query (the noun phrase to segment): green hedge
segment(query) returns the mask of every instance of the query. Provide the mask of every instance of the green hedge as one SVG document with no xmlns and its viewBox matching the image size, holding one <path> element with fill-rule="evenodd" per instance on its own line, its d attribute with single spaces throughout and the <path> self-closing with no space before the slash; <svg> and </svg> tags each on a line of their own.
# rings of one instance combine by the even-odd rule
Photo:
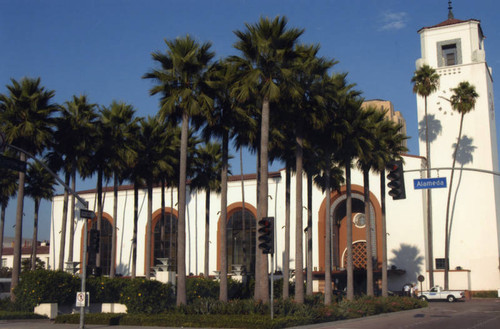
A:
<svg viewBox="0 0 500 329">
<path fill-rule="evenodd" d="M 14 292 L 16 299 L 16 310 L 32 312 L 35 306 L 41 303 L 55 303 L 69 305 L 75 302 L 76 293 L 80 287 L 80 279 L 77 277 L 62 271 L 51 271 L 41 269 L 33 271 L 27 271 L 21 274 L 19 284 L 15 287 Z"/>
<path fill-rule="evenodd" d="M 173 286 L 170 284 L 164 284 L 158 281 L 142 279 L 133 279 L 128 281 L 124 287 L 119 301 L 127 306 L 127 313 L 143 313 L 150 314 L 163 312 L 175 306 L 175 298 Z"/>
</svg>

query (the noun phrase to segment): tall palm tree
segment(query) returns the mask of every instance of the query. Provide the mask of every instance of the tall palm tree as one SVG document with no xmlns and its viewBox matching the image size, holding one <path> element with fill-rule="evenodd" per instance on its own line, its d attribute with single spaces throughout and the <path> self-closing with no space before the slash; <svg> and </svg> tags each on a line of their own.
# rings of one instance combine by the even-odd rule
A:
<svg viewBox="0 0 500 329">
<path fill-rule="evenodd" d="M 2 168 L 0 168 L 0 205 L 1 209 L 0 218 L 0 246 L 3 246 L 4 234 L 5 214 L 10 198 L 14 196 L 16 192 L 17 188 L 17 174 L 13 171 Z M 0 259 L 2 259 L 3 248 L 0 248 Z"/>
<path fill-rule="evenodd" d="M 227 261 L 227 239 L 226 235 L 227 229 L 227 188 L 229 165 L 229 147 L 230 139 L 236 136 L 248 133 L 248 129 L 253 129 L 252 125 L 253 121 L 249 114 L 238 103 L 234 97 L 233 88 L 239 76 L 238 67 L 226 59 L 214 63 L 209 71 L 207 84 L 210 88 L 209 92 L 214 101 L 214 106 L 205 113 L 207 124 L 203 130 L 203 134 L 206 140 L 212 137 L 217 138 L 221 143 L 222 158 L 220 180 L 221 178 L 221 207 L 220 228 L 222 232 L 220 250 L 219 252 L 221 261 L 220 276 L 220 292 L 219 299 L 226 302 L 228 298 L 227 287 L 227 274 L 228 270 Z M 245 225 L 244 217 L 243 219 L 243 225 Z"/>
<path fill-rule="evenodd" d="M 455 165 L 462 135 L 463 121 L 465 115 L 474 109 L 476 101 L 479 96 L 475 89 L 475 86 L 466 81 L 459 83 L 458 87 L 452 89 L 453 94 L 450 99 L 452 108 L 457 111 L 461 115 L 459 128 L 459 132 L 455 149 L 453 156 L 452 170 L 450 180 L 450 184 L 448 192 L 446 213 L 445 230 L 445 265 L 444 286 L 445 290 L 448 289 L 449 279 L 449 229 L 449 216 L 450 204 Z"/>
<path fill-rule="evenodd" d="M 156 52 L 152 54 L 153 59 L 161 65 L 160 69 L 146 73 L 143 78 L 153 79 L 156 84 L 150 91 L 151 95 L 162 94 L 160 114 L 163 119 L 169 117 L 175 119 L 181 119 L 181 137 L 179 167 L 179 198 L 178 225 L 177 276 L 177 305 L 186 304 L 186 264 L 185 260 L 186 248 L 185 241 L 186 237 L 185 216 L 186 199 L 187 159 L 189 121 L 199 115 L 204 108 L 211 107 L 212 101 L 203 91 L 208 67 L 215 54 L 210 51 L 211 43 L 200 44 L 190 37 L 186 36 L 171 41 L 165 40 L 167 47 L 166 53 Z"/>
<path fill-rule="evenodd" d="M 431 160 L 429 136 L 429 128 L 427 108 L 427 100 L 428 96 L 435 92 L 439 86 L 439 76 L 434 69 L 428 65 L 424 65 L 415 71 L 414 75 L 411 80 L 413 84 L 413 92 L 419 96 L 424 98 L 425 134 L 426 146 L 427 172 L 427 177 L 430 178 Z M 428 263 L 429 277 L 429 283 L 431 287 L 434 286 L 433 255 L 433 238 L 432 215 L 432 196 L 431 189 L 427 189 L 427 227 L 428 255 L 429 259 Z"/>
<path fill-rule="evenodd" d="M 372 219 L 370 215 L 371 202 L 370 201 L 370 194 L 369 177 L 370 171 L 377 163 L 377 156 L 376 133 L 377 128 L 384 120 L 384 112 L 378 110 L 374 107 L 370 106 L 364 109 L 367 119 L 361 130 L 357 132 L 363 135 L 369 143 L 367 148 L 363 148 L 359 154 L 357 164 L 363 174 L 364 198 L 364 212 L 366 224 L 366 260 L 367 258 L 366 271 L 367 279 L 366 294 L 369 296 L 374 296 L 373 271 L 373 261 L 374 263 L 372 248 L 372 234 L 371 236 Z"/>
<path fill-rule="evenodd" d="M 55 178 L 38 162 L 33 162 L 30 166 L 27 172 L 25 194 L 34 199 L 34 219 L 33 234 L 32 247 L 31 266 L 31 270 L 36 270 L 36 260 L 37 258 L 36 253 L 38 242 L 37 238 L 38 230 L 38 218 L 40 202 L 43 198 L 48 200 L 53 197 L 54 193 Z"/>
<path fill-rule="evenodd" d="M 246 101 L 255 96 L 261 103 L 260 149 L 259 154 L 260 167 L 259 169 L 260 181 L 257 206 L 257 221 L 267 216 L 268 206 L 268 153 L 270 110 L 271 103 L 279 99 L 282 85 L 289 76 L 290 69 L 295 55 L 294 47 L 303 31 L 295 28 L 287 28 L 287 19 L 283 17 L 276 17 L 275 19 L 261 18 L 257 24 L 246 24 L 246 31 L 234 31 L 238 39 L 234 46 L 241 53 L 240 57 L 231 57 L 241 70 L 242 75 L 236 87 L 236 96 L 239 101 Z M 269 302 L 267 255 L 256 251 L 256 279 L 254 299 Z M 260 238 L 258 233 L 256 239 Z"/>
<path fill-rule="evenodd" d="M 102 117 L 102 112 L 101 110 L 91 132 L 93 144 L 92 145 L 92 160 L 88 169 L 89 173 L 97 173 L 96 185 L 97 195 L 96 227 L 100 236 L 98 251 L 96 255 L 96 259 L 95 264 L 97 268 L 102 268 L 103 249 L 102 225 L 104 204 L 103 195 L 103 184 L 105 180 L 107 183 L 112 176 L 112 170 L 110 164 L 111 155 L 113 154 L 113 145 L 107 141 L 111 139 L 110 138 L 108 129 L 104 125 Z"/>
<path fill-rule="evenodd" d="M 150 279 L 151 263 L 151 259 L 152 233 L 153 229 L 152 224 L 152 191 L 155 180 L 161 173 L 168 172 L 172 173 L 173 169 L 165 155 L 166 152 L 173 152 L 171 140 L 172 127 L 168 127 L 163 120 L 158 117 L 148 117 L 140 121 L 140 131 L 137 137 L 139 148 L 138 146 L 136 165 L 138 170 L 136 178 L 142 178 L 146 183 L 148 193 L 147 208 L 147 221 L 146 244 L 145 275 L 146 279 Z"/>
<path fill-rule="evenodd" d="M 408 137 L 401 133 L 402 126 L 386 119 L 377 126 L 376 136 L 375 140 L 378 145 L 374 148 L 378 154 L 377 157 L 377 161 L 373 169 L 380 173 L 380 186 L 381 204 L 382 216 L 381 220 L 382 236 L 382 288 L 382 296 L 387 298 L 388 294 L 387 260 L 387 239 L 385 203 L 385 170 L 387 163 L 396 160 L 402 160 L 401 154 L 407 150 L 403 143 Z"/>
<path fill-rule="evenodd" d="M 363 149 L 369 147 L 370 141 L 359 134 L 367 119 L 364 111 L 361 110 L 362 99 L 359 97 L 359 93 L 353 90 L 349 90 L 340 94 L 337 99 L 339 110 L 335 130 L 335 139 L 338 146 L 338 153 L 335 154 L 337 160 L 345 169 L 346 191 L 346 223 L 347 239 L 346 237 L 347 249 L 347 300 L 354 300 L 354 275 L 352 245 L 352 199 L 351 176 L 351 168 L 353 161 Z"/>
<path fill-rule="evenodd" d="M 24 78 L 19 82 L 11 78 L 11 85 L 7 86 L 8 94 L 0 94 L 0 117 L 2 122 L 7 143 L 34 155 L 44 151 L 53 135 L 53 116 L 59 106 L 52 102 L 55 92 L 50 90 L 46 90 L 40 83 L 40 78 L 35 79 L 29 78 Z M 24 194 L 25 172 L 19 172 L 16 217 L 15 240 L 11 289 L 15 288 L 19 281 L 19 276 L 21 268 L 21 257 L 22 223 Z M 24 162 L 26 159 L 26 154 L 19 151 L 19 160 Z M 15 295 L 12 294 L 11 300 L 15 301 Z"/>
<path fill-rule="evenodd" d="M 70 101 L 66 102 L 62 110 L 62 116 L 61 120 L 64 126 L 72 130 L 66 135 L 56 134 L 55 138 L 59 138 L 58 143 L 70 146 L 67 150 L 72 153 L 71 160 L 73 164 L 71 167 L 71 189 L 76 192 L 76 175 L 78 170 L 81 177 L 85 177 L 89 175 L 87 169 L 91 160 L 92 144 L 92 136 L 93 126 L 97 117 L 95 111 L 97 104 L 90 103 L 86 95 L 75 96 L 75 94 Z M 73 252 L 74 242 L 75 196 L 71 194 L 70 207 L 70 224 L 68 254 L 68 262 L 73 262 Z M 67 157 L 71 154 L 65 154 Z"/>
<path fill-rule="evenodd" d="M 209 269 L 209 243 L 210 221 L 210 195 L 212 191 L 220 193 L 221 189 L 221 178 L 222 154 L 221 145 L 217 143 L 208 142 L 197 148 L 195 159 L 195 171 L 194 176 L 191 180 L 190 187 L 192 191 L 204 190 L 206 196 L 205 209 L 205 258 L 204 277 L 208 279 Z"/>
<path fill-rule="evenodd" d="M 303 190 L 302 185 L 304 154 L 304 147 L 305 131 L 312 129 L 317 129 L 322 123 L 317 113 L 322 108 L 319 106 L 323 101 L 323 97 L 319 91 L 323 76 L 326 74 L 327 70 L 333 66 L 336 62 L 317 57 L 319 50 L 319 45 L 298 45 L 295 49 L 297 55 L 293 63 L 293 83 L 286 89 L 294 101 L 293 114 L 289 117 L 294 119 L 293 125 L 295 134 L 296 182 L 295 193 L 296 191 L 296 209 L 295 213 L 296 217 L 295 244 L 296 244 L 295 255 L 296 272 L 295 273 L 296 283 L 295 300 L 300 303 L 304 303 L 304 288 L 303 284 L 304 280 L 303 263 L 303 224 L 302 217 L 303 207 L 302 198 Z"/>
<path fill-rule="evenodd" d="M 135 112 L 132 106 L 121 102 L 113 101 L 109 108 L 102 108 L 101 115 L 102 122 L 109 138 L 107 142 L 113 145 L 112 152 L 109 163 L 113 172 L 113 196 L 114 201 L 113 206 L 113 216 L 111 245 L 110 272 L 109 274 L 112 279 L 115 275 L 117 222 L 118 218 L 118 187 L 125 177 L 127 170 L 132 163 L 135 151 L 132 146 L 132 140 L 135 136 L 134 131 L 138 129 L 137 120 L 134 116 Z"/>
</svg>

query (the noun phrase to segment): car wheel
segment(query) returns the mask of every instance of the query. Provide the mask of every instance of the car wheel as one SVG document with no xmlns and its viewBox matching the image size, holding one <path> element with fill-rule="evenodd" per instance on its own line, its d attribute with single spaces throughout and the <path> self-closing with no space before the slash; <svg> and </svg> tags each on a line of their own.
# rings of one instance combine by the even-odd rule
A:
<svg viewBox="0 0 500 329">
<path fill-rule="evenodd" d="M 421 295 L 420 300 L 425 301 L 429 300 L 426 298 L 428 297 L 423 296 L 422 297 Z"/>
<path fill-rule="evenodd" d="M 447 301 L 450 302 L 450 303 L 455 301 L 455 297 L 451 295 L 450 294 L 447 298 Z"/>
</svg>

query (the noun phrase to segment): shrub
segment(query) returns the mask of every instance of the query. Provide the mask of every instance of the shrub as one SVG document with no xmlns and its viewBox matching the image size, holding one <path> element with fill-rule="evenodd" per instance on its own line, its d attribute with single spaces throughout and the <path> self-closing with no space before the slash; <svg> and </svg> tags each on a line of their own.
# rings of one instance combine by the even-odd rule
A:
<svg viewBox="0 0 500 329">
<path fill-rule="evenodd" d="M 132 279 L 125 285 L 120 297 L 120 302 L 126 305 L 128 313 L 145 313 L 150 314 L 163 312 L 174 306 L 175 301 L 173 288 L 171 284 L 164 284 L 158 281 L 142 279 Z"/>
<path fill-rule="evenodd" d="M 496 291 L 472 291 L 472 297 L 479 298 L 497 298 L 498 296 L 498 292 Z"/>
<path fill-rule="evenodd" d="M 79 289 L 80 285 L 80 279 L 68 273 L 61 271 L 52 271 L 40 269 L 33 271 L 28 271 L 21 274 L 19 283 L 14 290 L 16 298 L 16 308 L 23 311 L 32 311 L 35 306 L 41 303 L 55 303 L 69 305 L 75 302 L 76 293 Z"/>
<path fill-rule="evenodd" d="M 205 298 L 210 298 L 214 299 L 218 298 L 219 294 L 219 282 L 209 278 L 208 279 L 201 277 L 188 277 L 186 280 L 186 286 L 187 302 L 190 303 L 198 299 Z"/>
<path fill-rule="evenodd" d="M 106 277 L 89 277 L 86 281 L 86 291 L 90 292 L 90 297 L 91 303 L 115 303 L 119 302 L 122 292 L 129 283 L 130 279 L 119 278 L 115 278 L 111 279 Z"/>
</svg>

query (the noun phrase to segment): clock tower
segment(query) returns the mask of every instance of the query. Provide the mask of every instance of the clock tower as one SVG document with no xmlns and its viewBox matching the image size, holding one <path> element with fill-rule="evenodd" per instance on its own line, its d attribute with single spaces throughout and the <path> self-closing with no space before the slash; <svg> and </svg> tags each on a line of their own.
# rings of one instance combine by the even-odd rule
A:
<svg viewBox="0 0 500 329">
<path fill-rule="evenodd" d="M 460 82 L 466 81 L 473 85 L 479 95 L 474 109 L 464 116 L 462 136 L 460 141 L 452 190 L 450 208 L 450 255 L 449 259 L 450 279 L 450 288 L 463 288 L 471 290 L 481 290 L 500 285 L 500 178 L 492 174 L 461 169 L 478 169 L 499 172 L 497 139 L 495 116 L 492 69 L 487 65 L 485 51 L 484 36 L 479 19 L 460 20 L 455 18 L 450 4 L 448 19 L 434 26 L 424 27 L 419 30 L 421 46 L 421 57 L 415 62 L 418 70 L 424 63 L 435 69 L 440 78 L 438 90 L 429 96 L 427 102 L 431 164 L 432 168 L 451 168 L 459 131 L 460 114 L 453 110 L 449 100 L 453 93 L 451 88 L 456 88 Z M 443 285 L 442 268 L 444 264 L 444 252 L 446 207 L 451 170 L 447 169 L 431 170 L 431 177 L 447 177 L 448 188 L 432 190 L 433 261 L 431 260 L 435 270 L 435 283 Z M 420 155 L 425 156 L 425 124 L 424 99 L 417 95 Z M 468 271 L 467 287 L 463 287 L 462 271 Z"/>
</svg>

